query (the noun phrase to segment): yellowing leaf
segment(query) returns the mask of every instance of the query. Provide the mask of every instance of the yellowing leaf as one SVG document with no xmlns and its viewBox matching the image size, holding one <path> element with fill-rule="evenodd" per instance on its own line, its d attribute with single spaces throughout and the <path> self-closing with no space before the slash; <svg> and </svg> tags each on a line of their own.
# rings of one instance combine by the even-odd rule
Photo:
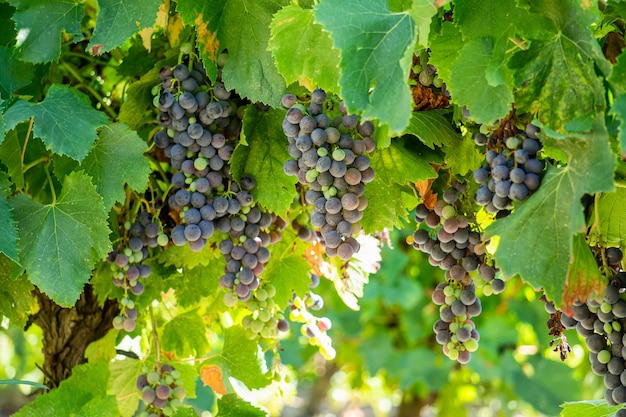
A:
<svg viewBox="0 0 626 417">
<path fill-rule="evenodd" d="M 221 395 L 226 395 L 227 393 L 226 387 L 223 381 L 221 369 L 216 365 L 209 365 L 203 366 L 200 370 L 200 377 L 202 381 L 205 386 L 209 386 L 216 394 Z"/>
</svg>

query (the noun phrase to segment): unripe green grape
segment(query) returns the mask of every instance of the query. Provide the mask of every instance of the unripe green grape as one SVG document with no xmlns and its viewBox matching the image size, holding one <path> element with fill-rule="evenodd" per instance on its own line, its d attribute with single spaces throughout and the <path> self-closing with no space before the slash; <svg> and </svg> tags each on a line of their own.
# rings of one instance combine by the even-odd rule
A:
<svg viewBox="0 0 626 417">
<path fill-rule="evenodd" d="M 160 376 L 158 372 L 152 371 L 147 374 L 147 380 L 150 385 L 153 385 L 159 382 L 160 380 Z"/>
<path fill-rule="evenodd" d="M 258 319 L 254 320 L 253 320 L 250 325 L 250 329 L 256 333 L 260 333 L 262 330 L 264 326 L 264 322 Z"/>
<path fill-rule="evenodd" d="M 157 244 L 162 247 L 167 245 L 169 242 L 169 237 L 164 233 L 162 233 L 158 235 L 157 240 Z"/>
<path fill-rule="evenodd" d="M 456 209 L 451 205 L 447 205 L 443 207 L 442 212 L 442 218 L 444 219 L 448 219 L 454 217 L 456 214 Z"/>
<path fill-rule="evenodd" d="M 271 317 L 271 313 L 267 310 L 264 309 L 259 311 L 259 317 L 258 317 L 263 323 L 267 323 L 270 319 Z"/>
<path fill-rule="evenodd" d="M 603 302 L 600 306 L 600 310 L 604 313 L 608 313 L 611 312 L 612 308 L 612 306 L 611 304 L 607 302 Z"/>
<path fill-rule="evenodd" d="M 475 352 L 478 348 L 478 342 L 476 341 L 477 340 L 472 338 L 467 341 L 463 343 L 463 345 L 467 351 L 471 352 Z"/>
<path fill-rule="evenodd" d="M 223 297 L 223 301 L 226 306 L 230 308 L 235 306 L 237 304 L 238 300 L 238 299 L 234 293 L 230 292 L 226 292 Z"/>
<path fill-rule="evenodd" d="M 598 352 L 597 357 L 598 361 L 603 364 L 607 364 L 611 359 L 611 353 L 607 350 L 600 350 L 602 351 Z"/>
<path fill-rule="evenodd" d="M 260 301 L 265 301 L 268 297 L 269 295 L 265 289 L 262 288 L 256 291 L 255 297 Z"/>
<path fill-rule="evenodd" d="M 204 170 L 208 165 L 208 161 L 207 159 L 202 157 L 199 157 L 194 160 L 194 168 L 198 170 L 199 171 Z"/>
<path fill-rule="evenodd" d="M 507 147 L 508 148 L 512 150 L 517 149 L 521 143 L 521 142 L 519 138 L 515 136 L 507 138 L 505 143 Z"/>
<path fill-rule="evenodd" d="M 175 369 L 171 371 L 170 374 L 173 377 L 171 378 L 177 379 L 181 378 L 182 374 L 181 376 L 181 372 Z"/>
<path fill-rule="evenodd" d="M 457 349 L 450 349 L 448 353 L 448 357 L 452 360 L 456 360 L 458 358 L 459 354 Z"/>
</svg>

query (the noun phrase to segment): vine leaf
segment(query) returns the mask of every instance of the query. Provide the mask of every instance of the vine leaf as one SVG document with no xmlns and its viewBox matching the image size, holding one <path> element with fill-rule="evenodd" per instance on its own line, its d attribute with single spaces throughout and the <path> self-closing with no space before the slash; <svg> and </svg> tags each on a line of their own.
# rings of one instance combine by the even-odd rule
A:
<svg viewBox="0 0 626 417">
<path fill-rule="evenodd" d="M 119 410 L 119 414 L 123 417 L 131 417 L 136 413 L 139 402 L 139 396 L 136 386 L 136 382 L 139 375 L 143 374 L 143 369 L 146 363 L 138 360 L 127 358 L 121 360 L 115 360 L 108 363 L 110 374 L 106 388 L 107 393 L 116 397 Z M 117 413 L 112 414 L 117 416 Z"/>
<path fill-rule="evenodd" d="M 573 7 L 563 0 L 548 2 L 536 2 L 530 10 L 545 16 L 554 22 L 549 38 L 532 41 L 527 49 L 516 53 L 511 59 L 508 65 L 514 72 L 515 86 L 520 89 L 515 106 L 522 111 L 528 111 L 536 115 L 542 123 L 552 129 L 563 132 L 567 130 L 567 123 L 575 119 L 592 119 L 604 106 L 604 89 L 593 67 L 598 66 L 606 75 L 610 72 L 610 65 L 603 56 L 598 43 L 589 29 L 589 25 L 596 22 L 597 15 L 591 8 Z"/>
<path fill-rule="evenodd" d="M 614 100 L 610 113 L 618 119 L 620 123 L 618 131 L 619 131 L 618 136 L 620 147 L 623 153 L 626 152 L 626 94 L 622 94 Z"/>
<path fill-rule="evenodd" d="M 267 413 L 244 400 L 235 394 L 229 394 L 218 399 L 217 403 L 218 405 L 218 412 L 217 417 L 266 417 Z"/>
<path fill-rule="evenodd" d="M 162 338 L 162 347 L 164 351 L 174 353 L 179 357 L 187 357 L 190 355 L 200 356 L 204 354 L 208 347 L 208 341 L 205 335 L 206 325 L 196 311 L 189 311 L 175 317 L 164 326 Z"/>
<path fill-rule="evenodd" d="M 361 222 L 364 229 L 368 232 L 380 231 L 387 227 L 401 227 L 403 222 L 408 221 L 408 213 L 407 206 L 416 205 L 418 201 L 411 195 L 403 192 L 402 187 L 409 183 L 436 177 L 437 173 L 429 163 L 442 163 L 441 158 L 416 140 L 407 136 L 392 141 L 391 146 L 383 149 L 379 149 L 371 155 L 371 166 L 376 174 L 375 179 L 365 187 L 365 195 L 369 203 Z"/>
<path fill-rule="evenodd" d="M 432 149 L 439 147 L 445 146 L 458 141 L 459 135 L 452 127 L 439 110 L 431 110 L 425 111 L 413 112 L 408 126 L 404 133 L 414 135 L 419 139 L 427 146 Z"/>
<path fill-rule="evenodd" d="M 502 84 L 495 86 L 490 85 L 486 77 L 486 72 L 491 59 L 494 45 L 490 38 L 479 38 L 467 42 L 461 50 L 458 58 L 451 68 L 452 73 L 447 85 L 452 94 L 453 101 L 468 108 L 473 119 L 481 123 L 489 123 L 507 115 L 510 110 L 513 99 L 513 94 L 507 86 Z"/>
<path fill-rule="evenodd" d="M 18 225 L 20 244 L 20 261 L 27 270 L 29 279 L 58 304 L 68 307 L 74 304 L 91 276 L 91 272 L 96 261 L 105 257 L 110 247 L 107 218 L 102 201 L 88 177 L 83 173 L 76 172 L 65 177 L 61 194 L 56 202 L 45 205 L 39 203 L 24 194 L 20 194 L 9 201 Z"/>
<path fill-rule="evenodd" d="M 209 386 L 216 394 L 221 395 L 227 395 L 227 390 L 222 378 L 222 373 L 220 368 L 216 365 L 205 365 L 200 370 L 200 378 L 205 386 Z"/>
<path fill-rule="evenodd" d="M 458 136 L 444 147 L 446 154 L 446 163 L 452 171 L 458 174 L 463 175 L 480 167 L 483 162 L 484 157 L 478 150 L 470 134 L 467 134 L 462 137 Z"/>
<path fill-rule="evenodd" d="M 216 296 L 220 294 L 219 278 L 224 272 L 224 265 L 223 258 L 215 259 L 212 254 L 211 261 L 205 266 L 197 266 L 193 268 L 184 268 L 184 273 L 177 276 L 170 282 L 170 286 L 175 290 L 176 299 L 179 306 L 184 307 L 188 307 L 200 301 L 202 297 Z M 212 250 L 213 253 L 217 251 Z"/>
<path fill-rule="evenodd" d="M 339 94 L 339 73 L 336 68 L 340 58 L 339 51 L 334 48 L 328 32 L 322 30 L 322 26 L 314 22 L 313 9 L 304 9 L 293 2 L 275 14 L 271 24 L 271 37 L 269 41 L 269 48 L 276 60 L 276 65 L 288 84 L 297 82 L 312 92 L 317 86 L 329 93 Z"/>
<path fill-rule="evenodd" d="M 495 255 L 497 263 L 507 278 L 519 273 L 524 280 L 536 288 L 544 288 L 546 295 L 558 305 L 562 302 L 563 290 L 573 249 L 573 234 L 583 231 L 585 224 L 583 210 L 580 200 L 584 193 L 591 194 L 614 189 L 613 173 L 615 161 L 608 145 L 608 138 L 604 125 L 597 122 L 592 135 L 564 136 L 557 139 L 545 137 L 544 144 L 561 148 L 569 157 L 569 166 L 558 168 L 549 168 L 538 190 L 525 202 L 517 207 L 512 214 L 493 223 L 486 231 L 486 237 L 499 236 L 499 243 Z M 550 239 L 538 239 L 538 236 L 550 236 Z"/>
<path fill-rule="evenodd" d="M 109 374 L 106 363 L 87 363 L 78 365 L 72 369 L 72 375 L 61 383 L 58 388 L 53 390 L 46 394 L 38 396 L 35 401 L 20 409 L 14 416 L 19 417 L 35 417 L 44 415 L 67 416 L 85 416 L 104 417 L 108 415 L 118 415 L 117 403 L 114 397 L 109 395 L 104 395 Z"/>
<path fill-rule="evenodd" d="M 0 253 L 3 253 L 14 262 L 18 263 L 18 234 L 15 220 L 12 209 L 7 200 L 10 190 L 0 183 L 0 229 L 2 232 L 0 235 Z"/>
<path fill-rule="evenodd" d="M 228 49 L 228 59 L 222 71 L 222 76 L 225 86 L 229 89 L 236 88 L 240 96 L 249 98 L 252 102 L 259 101 L 274 107 L 279 107 L 282 96 L 286 88 L 284 80 L 278 72 L 271 54 L 267 49 L 270 36 L 270 26 L 273 15 L 287 2 L 283 0 L 261 0 L 250 2 L 243 0 L 234 0 L 226 2 L 219 0 L 211 0 L 203 2 L 181 2 L 178 7 L 184 22 L 201 28 L 206 43 L 199 44 L 199 49 L 213 51 L 206 56 L 211 54 L 210 61 L 223 49 Z"/>
<path fill-rule="evenodd" d="M 611 406 L 605 400 L 589 400 L 591 401 L 570 402 L 566 402 L 561 405 L 562 410 L 559 417 L 605 417 L 614 416 L 617 411 L 622 408 L 622 405 Z"/>
<path fill-rule="evenodd" d="M 222 352 L 219 356 L 222 367 L 223 374 L 227 377 L 231 376 L 241 381 L 250 389 L 261 388 L 268 385 L 271 382 L 269 377 L 264 370 L 264 360 L 259 356 L 258 345 L 256 341 L 247 339 L 244 328 L 238 326 L 234 326 L 224 330 L 224 344 Z"/>
<path fill-rule="evenodd" d="M 154 24 L 161 0 L 99 0 L 98 4 L 100 8 L 97 19 L 93 35 L 89 43 L 88 48 L 92 49 L 98 47 L 99 52 L 107 52 L 121 45 L 130 37 L 138 32 L 138 25 L 142 28 L 148 27 Z"/>
<path fill-rule="evenodd" d="M 310 273 L 311 267 L 304 257 L 305 245 L 300 239 L 287 239 L 285 235 L 282 240 L 273 247 L 272 255 L 263 273 L 263 281 L 271 283 L 276 289 L 276 294 L 273 298 L 276 304 L 280 309 L 284 309 L 293 298 L 293 293 L 303 296 L 309 289 L 311 282 Z"/>
<path fill-rule="evenodd" d="M 135 131 L 131 130 L 125 124 L 114 124 L 101 129 L 98 140 L 80 166 L 87 174 L 91 176 L 98 192 L 103 198 L 105 208 L 107 212 L 115 202 L 123 202 L 125 197 L 124 182 L 137 192 L 143 192 L 147 188 L 149 175 L 151 171 L 149 163 L 143 154 L 147 151 L 148 147 Z"/>
<path fill-rule="evenodd" d="M 3 46 L 0 49 L 0 68 L 4 68 L 0 73 L 0 97 L 8 98 L 21 88 L 30 85 L 34 78 L 34 67 L 32 64 L 20 61 L 11 56 L 11 50 Z M 3 132 L 2 127 L 0 129 L 0 136 Z M 2 103 L 0 100 L 0 109 Z"/>
<path fill-rule="evenodd" d="M 81 21 L 84 15 L 84 4 L 73 0 L 8 0 L 9 4 L 13 5 L 17 10 L 13 16 L 19 34 L 16 46 L 17 58 L 29 62 L 47 62 L 55 60 L 61 55 L 61 41 L 64 34 L 72 39 L 76 37 L 82 38 Z"/>
<path fill-rule="evenodd" d="M 561 310 L 570 316 L 574 314 L 573 307 L 575 302 L 578 301 L 584 302 L 593 292 L 598 296 L 604 293 L 606 286 L 606 281 L 602 279 L 596 260 L 592 253 L 586 240 L 585 235 L 581 233 L 574 234 L 573 243 L 572 255 L 567 273 L 567 276 L 563 293 L 563 303 Z"/>
<path fill-rule="evenodd" d="M 32 310 L 31 304 L 32 300 L 30 294 L 33 289 L 32 283 L 28 280 L 26 276 L 21 274 L 16 279 L 12 279 L 11 274 L 14 264 L 5 256 L 0 254 L 0 315 L 6 316 L 10 321 L 11 325 L 19 327 L 25 326 Z"/>
<path fill-rule="evenodd" d="M 341 94 L 349 111 L 353 113 L 360 113 L 364 119 L 377 119 L 395 133 L 400 133 L 407 127 L 410 118 L 412 96 L 408 84 L 408 80 L 413 51 L 416 40 L 415 23 L 408 12 L 392 13 L 386 0 L 372 0 L 365 2 L 358 0 L 345 0 L 340 2 L 325 0 L 316 5 L 315 19 L 329 31 L 336 47 L 341 50 L 341 60 L 339 65 L 341 70 L 340 84 Z"/>
<path fill-rule="evenodd" d="M 89 151 L 97 138 L 97 129 L 110 123 L 105 114 L 96 110 L 92 107 L 88 97 L 77 90 L 64 85 L 53 84 L 50 88 L 46 97 L 42 102 L 34 104 L 20 99 L 5 112 L 5 120 L 8 130 L 12 129 L 19 123 L 34 116 L 34 135 L 42 140 L 51 151 L 61 155 L 66 155 L 78 161 L 82 161 Z M 67 115 L 71 115 L 69 121 Z"/>
<path fill-rule="evenodd" d="M 253 106 L 248 106 L 243 121 L 242 139 L 248 145 L 238 144 L 230 160 L 231 170 L 235 179 L 239 180 L 244 173 L 251 175 L 260 186 L 253 188 L 252 193 L 254 198 L 270 211 L 284 217 L 297 194 L 294 185 L 298 179 L 284 174 L 283 168 L 284 162 L 290 158 L 287 148 L 287 141 L 283 134 L 281 125 L 285 112 L 280 110 L 259 111 Z"/>
<path fill-rule="evenodd" d="M 619 246 L 622 242 L 626 241 L 626 212 L 624 208 L 626 205 L 626 189 L 619 187 L 613 192 L 600 194 L 596 207 L 598 211 L 594 214 L 599 219 L 598 223 L 594 225 L 593 231 L 599 233 L 599 240 L 601 244 L 612 245 Z"/>
<path fill-rule="evenodd" d="M 431 0 L 418 0 L 412 2 L 412 6 L 409 10 L 410 14 L 415 21 L 418 34 L 418 41 L 420 46 L 427 47 L 428 43 L 432 19 L 437 13 L 437 7 Z"/>
</svg>

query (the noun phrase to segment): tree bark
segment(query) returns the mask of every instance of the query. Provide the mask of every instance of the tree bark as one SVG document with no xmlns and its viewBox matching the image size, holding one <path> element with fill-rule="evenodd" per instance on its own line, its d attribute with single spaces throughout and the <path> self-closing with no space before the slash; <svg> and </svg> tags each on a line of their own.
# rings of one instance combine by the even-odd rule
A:
<svg viewBox="0 0 626 417">
<path fill-rule="evenodd" d="M 51 388 L 56 388 L 62 381 L 70 376 L 73 367 L 86 362 L 85 351 L 90 343 L 103 337 L 112 327 L 112 320 L 119 312 L 119 307 L 116 300 L 107 300 L 101 307 L 91 285 L 86 285 L 84 290 L 76 304 L 70 308 L 61 307 L 36 288 L 34 294 L 38 301 L 40 309 L 30 320 L 43 330 L 43 343 L 44 363 L 41 369 L 44 375 L 44 384 Z"/>
</svg>

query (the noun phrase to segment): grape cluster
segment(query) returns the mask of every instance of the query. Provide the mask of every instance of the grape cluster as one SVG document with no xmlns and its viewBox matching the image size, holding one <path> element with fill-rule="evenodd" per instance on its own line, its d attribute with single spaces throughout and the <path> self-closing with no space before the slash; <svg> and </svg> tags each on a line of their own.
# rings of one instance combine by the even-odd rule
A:
<svg viewBox="0 0 626 417">
<path fill-rule="evenodd" d="M 319 285 L 320 279 L 318 275 L 311 273 L 311 279 L 310 290 L 302 298 L 294 294 L 294 296 L 290 304 L 289 320 L 302 324 L 300 330 L 302 335 L 307 339 L 309 344 L 313 346 L 317 346 L 322 356 L 328 360 L 334 359 L 336 352 L 332 345 L 332 341 L 327 332 L 332 326 L 331 320 L 327 317 L 317 317 L 310 311 L 318 311 L 322 309 L 324 305 L 324 301 L 322 297 L 311 290 Z M 288 329 L 288 324 L 285 320 L 284 324 L 279 321 L 279 326 L 282 324 Z"/>
<path fill-rule="evenodd" d="M 113 327 L 119 330 L 123 329 L 128 332 L 132 332 L 136 326 L 137 311 L 133 301 L 127 297 L 131 294 L 137 296 L 142 294 L 145 286 L 138 279 L 150 277 L 151 271 L 150 267 L 142 262 L 149 257 L 148 248 L 167 245 L 169 240 L 166 234 L 161 231 L 161 227 L 148 212 L 141 212 L 138 221 L 131 223 L 126 221 L 125 230 L 130 235 L 124 248 L 110 252 L 107 258 L 112 270 L 114 285 L 123 289 L 126 295 L 121 301 L 121 310 L 119 315 L 113 319 Z"/>
<path fill-rule="evenodd" d="M 253 297 L 246 303 L 246 307 L 252 312 L 242 319 L 242 324 L 246 331 L 246 335 L 249 339 L 254 340 L 259 338 L 268 339 L 274 339 L 278 331 L 286 331 L 290 328 L 279 311 L 273 299 L 276 293 L 276 288 L 270 284 L 265 284 L 255 292 Z"/>
<path fill-rule="evenodd" d="M 545 166 L 543 160 L 539 159 L 537 154 L 542 148 L 541 142 L 537 139 L 538 127 L 528 123 L 524 133 L 508 137 L 504 141 L 494 140 L 481 133 L 477 133 L 474 138 L 477 145 L 481 146 L 486 145 L 490 148 L 486 153 L 486 164 L 474 171 L 473 176 L 476 183 L 481 184 L 475 194 L 475 200 L 478 205 L 484 206 L 488 212 L 495 214 L 501 211 L 512 209 L 512 201 L 522 201 L 538 189 L 541 181 L 540 176 Z"/>
<path fill-rule="evenodd" d="M 592 370 L 596 375 L 603 376 L 606 389 L 605 398 L 608 403 L 613 405 L 626 403 L 626 301 L 621 295 L 626 287 L 626 273 L 622 269 L 620 264 L 623 257 L 622 251 L 614 246 L 604 250 L 604 257 L 608 266 L 610 278 L 602 300 L 588 299 L 584 302 L 575 302 L 572 318 L 561 312 L 560 317 L 561 324 L 567 329 L 576 328 L 579 335 L 585 338 L 586 344 L 589 349 L 589 358 Z M 548 302 L 545 309 L 551 314 L 558 313 L 553 303 Z M 600 254 L 603 250 L 597 249 Z"/>
<path fill-rule="evenodd" d="M 247 301 L 253 296 L 253 291 L 259 287 L 260 283 L 259 276 L 263 271 L 270 258 L 270 252 L 267 247 L 280 239 L 280 231 L 285 228 L 286 223 L 274 215 L 263 212 L 256 206 L 248 210 L 243 210 L 241 214 L 220 219 L 217 224 L 218 230 L 228 233 L 228 237 L 220 242 L 218 248 L 226 260 L 225 273 L 221 277 L 219 283 L 224 288 L 234 290 L 224 295 L 224 303 L 228 306 L 234 306 L 238 300 Z"/>
<path fill-rule="evenodd" d="M 157 132 L 154 137 L 156 146 L 162 148 L 175 171 L 171 179 L 173 191 L 168 200 L 168 205 L 172 211 L 179 213 L 181 223 L 171 229 L 171 238 L 174 245 L 181 246 L 188 244 L 193 251 L 201 251 L 217 229 L 228 236 L 219 242 L 219 249 L 226 261 L 224 273 L 220 279 L 220 286 L 234 291 L 225 297 L 226 304 L 231 305 L 239 299 L 246 302 L 260 283 L 259 278 L 270 256 L 267 246 L 275 240 L 268 232 L 276 217 L 263 211 L 256 205 L 251 192 L 256 184 L 252 176 L 243 175 L 237 183 L 230 173 L 229 162 L 240 133 L 242 115 L 232 92 L 226 90 L 221 82 L 211 85 L 205 78 L 201 65 L 190 71 L 186 65 L 180 64 L 172 69 L 164 68 L 161 72 L 161 85 L 156 103 L 160 111 L 159 122 L 164 129 Z"/>
<path fill-rule="evenodd" d="M 445 190 L 442 199 L 436 202 L 433 210 L 429 210 L 423 203 L 416 208 L 415 216 L 416 222 L 421 226 L 407 240 L 414 248 L 429 255 L 429 263 L 445 271 L 446 281 L 438 285 L 432 295 L 433 302 L 440 307 L 440 319 L 433 325 L 437 342 L 443 346 L 443 351 L 448 357 L 461 363 L 467 363 L 471 358 L 471 354 L 478 346 L 479 334 L 471 318 L 480 314 L 482 310 L 480 299 L 476 296 L 476 288 L 480 287 L 484 295 L 498 294 L 505 290 L 505 281 L 495 277 L 497 270 L 486 262 L 485 247 L 480 232 L 473 230 L 472 219 L 462 214 L 462 202 L 460 198 L 466 192 L 466 185 L 454 180 L 451 187 Z M 480 275 L 483 280 L 474 280 L 475 275 Z"/>
<path fill-rule="evenodd" d="M 145 371 L 136 379 L 136 387 L 141 393 L 141 397 L 146 406 L 145 410 L 137 416 L 139 417 L 154 417 L 171 416 L 182 403 L 186 396 L 186 390 L 182 385 L 182 381 L 180 372 L 170 365 L 165 364 L 150 372 Z"/>
<path fill-rule="evenodd" d="M 200 64 L 190 71 L 188 66 L 180 64 L 173 68 L 165 67 L 160 71 L 161 83 L 155 103 L 160 112 L 158 119 L 163 129 L 156 132 L 153 138 L 155 145 L 163 150 L 175 172 L 171 179 L 173 190 L 167 201 L 171 210 L 179 211 L 183 223 L 174 227 L 171 232 L 172 242 L 179 247 L 188 243 L 191 250 L 200 251 L 215 231 L 214 219 L 238 213 L 242 206 L 248 206 L 253 202 L 249 190 L 253 187 L 240 187 L 231 180 L 228 163 L 234 150 L 233 140 L 239 134 L 241 122 L 237 115 L 237 106 L 235 100 L 229 100 L 231 92 L 226 90 L 221 82 L 210 85 Z"/>
<path fill-rule="evenodd" d="M 343 260 L 349 260 L 360 247 L 353 236 L 360 231 L 360 221 L 369 201 L 364 196 L 364 185 L 374 180 L 374 172 L 370 165 L 370 158 L 366 155 L 376 147 L 372 137 L 375 128 L 371 122 L 360 123 L 355 115 L 348 114 L 342 102 L 339 106 L 341 114 L 332 119 L 328 115 L 333 108 L 323 89 L 315 89 L 311 95 L 311 101 L 308 107 L 298 102 L 294 95 L 288 94 L 283 97 L 282 103 L 288 110 L 282 124 L 283 130 L 289 141 L 288 152 L 293 159 L 286 161 L 283 171 L 288 175 L 297 177 L 299 182 L 309 188 L 305 195 L 305 202 L 313 206 L 312 226 L 320 230 L 327 256 L 338 256 Z"/>
</svg>

